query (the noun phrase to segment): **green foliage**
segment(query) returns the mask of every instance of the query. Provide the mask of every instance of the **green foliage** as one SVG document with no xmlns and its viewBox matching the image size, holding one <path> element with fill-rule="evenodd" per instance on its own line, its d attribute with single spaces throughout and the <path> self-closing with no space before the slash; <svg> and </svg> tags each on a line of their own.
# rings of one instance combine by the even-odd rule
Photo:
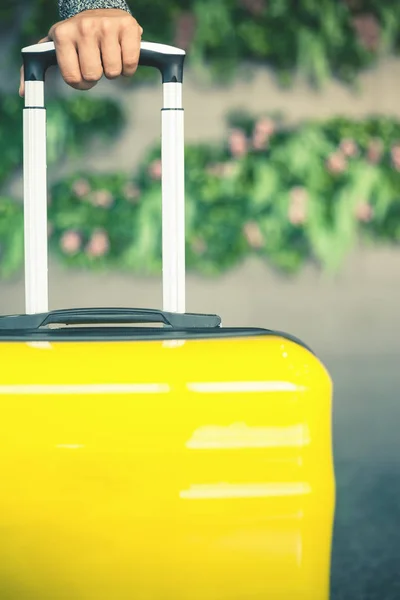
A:
<svg viewBox="0 0 400 600">
<path fill-rule="evenodd" d="M 49 165 L 59 162 L 66 156 L 78 156 L 84 145 L 95 139 L 110 140 L 117 136 L 123 123 L 123 117 L 119 106 L 108 100 L 100 99 L 91 99 L 83 95 L 76 95 L 69 99 L 53 100 L 48 103 L 47 126 L 47 152 Z M 0 187 L 5 185 L 11 177 L 21 171 L 23 154 L 22 143 L 22 102 L 18 96 L 0 96 Z M 14 200 L 0 197 L 0 277 L 8 277 L 21 268 L 23 257 L 22 205 Z"/>
<path fill-rule="evenodd" d="M 0 187 L 22 162 L 22 131 L 21 102 L 13 96 L 0 96 Z"/>
<path fill-rule="evenodd" d="M 234 265 L 253 252 L 286 272 L 296 272 L 306 261 L 313 260 L 334 271 L 357 240 L 400 242 L 400 124 L 391 119 L 380 118 L 357 121 L 336 118 L 325 123 L 308 122 L 292 130 L 276 117 L 254 118 L 245 114 L 234 114 L 229 120 L 230 134 L 222 145 L 189 146 L 186 151 L 187 263 L 190 270 L 214 275 Z M 189 49 L 188 62 L 220 82 L 236 75 L 239 67 L 245 63 L 270 65 L 286 84 L 297 70 L 317 85 L 334 76 L 348 82 L 384 52 L 397 52 L 400 47 L 400 3 L 396 0 L 321 0 L 318 4 L 311 0 L 170 0 L 135 0 L 132 10 L 144 29 L 144 39 L 175 44 Z M 145 273 L 158 273 L 161 267 L 161 213 L 159 149 L 154 147 L 133 179 L 121 174 L 77 174 L 55 184 L 51 190 L 49 212 L 50 248 L 66 266 L 121 269 Z M 118 103 L 79 93 L 69 98 L 48 103 L 48 164 L 60 163 L 66 157 L 79 156 L 94 138 L 110 140 L 119 133 L 124 120 Z M 2 32 L 13 26 L 17 30 L 13 52 L 16 74 L 20 60 L 19 48 L 44 36 L 58 17 L 56 0 L 14 0 L 3 3 L 0 9 Z M 0 190 L 22 167 L 22 102 L 15 93 L 0 98 Z M 23 255 L 22 206 L 3 196 L 0 200 L 0 276 L 9 276 L 21 267 Z M 157 76 L 151 70 L 143 69 L 132 80 L 136 82 Z M 130 85 L 130 81 L 121 78 L 121 85 Z"/>
<path fill-rule="evenodd" d="M 322 123 L 308 122 L 293 130 L 268 117 L 253 118 L 236 114 L 230 118 L 230 133 L 225 143 L 218 146 L 188 146 L 186 152 L 186 204 L 187 264 L 189 269 L 208 275 L 218 274 L 251 254 L 262 257 L 275 267 L 286 272 L 295 272 L 306 262 L 312 260 L 329 270 L 336 270 L 358 239 L 400 241 L 400 123 L 387 118 L 376 118 L 356 122 L 341 118 Z M 161 239 L 160 150 L 157 146 L 150 152 L 134 179 L 125 176 L 81 175 L 53 187 L 50 211 L 51 245 L 66 265 L 121 269 L 150 274 L 158 273 L 161 268 Z"/>
<path fill-rule="evenodd" d="M 50 100 L 47 105 L 47 151 L 49 164 L 56 162 L 66 155 L 70 156 L 77 155 L 82 151 L 83 145 L 94 138 L 105 141 L 115 138 L 120 132 L 124 121 L 122 112 L 118 104 L 106 99 L 94 99 L 81 94 L 67 99 Z M 0 186 L 22 166 L 22 101 L 17 95 L 0 96 Z"/>
<path fill-rule="evenodd" d="M 21 268 L 23 260 L 24 249 L 23 246 L 23 214 L 21 205 L 17 204 L 12 200 L 4 197 L 0 197 L 0 276 L 4 279 L 8 278 Z"/>
<path fill-rule="evenodd" d="M 109 99 L 95 99 L 83 94 L 76 94 L 70 98 L 64 99 L 50 100 L 47 106 L 47 150 L 49 162 L 55 162 L 64 156 L 78 156 L 87 144 L 94 139 L 99 142 L 106 142 L 116 138 L 121 131 L 124 121 L 123 114 L 120 106 Z"/>
<path fill-rule="evenodd" d="M 143 235 L 139 230 L 139 218 L 134 186 L 125 175 L 112 175 L 92 174 L 87 177 L 72 177 L 56 184 L 51 191 L 49 211 L 49 226 L 50 248 L 65 260 L 67 265 L 96 267 L 100 266 L 118 266 L 122 258 L 128 255 L 135 244 L 138 234 Z"/>
<path fill-rule="evenodd" d="M 285 272 L 296 272 L 308 261 L 315 261 L 327 270 L 336 270 L 358 239 L 400 243 L 400 123 L 388 118 L 375 118 L 359 121 L 337 118 L 324 123 L 309 122 L 290 129 L 277 117 L 262 116 L 256 119 L 246 114 L 232 114 L 229 121 L 229 134 L 223 144 L 187 146 L 186 151 L 186 203 L 187 269 L 209 275 L 219 274 L 252 254 L 262 257 L 275 267 Z M 158 274 L 161 268 L 161 236 L 160 149 L 157 145 L 145 158 L 135 178 L 120 174 L 79 173 L 55 183 L 51 188 L 49 198 L 49 238 L 51 250 L 65 266 L 118 270 L 147 274 Z M 11 274 L 22 265 L 22 227 L 21 206 L 3 198 L 0 202 L 0 263 L 3 277 Z M 75 122 L 85 124 L 86 107 L 82 96 L 75 102 L 67 101 L 62 116 L 74 114 Z M 62 157 L 64 148 L 74 149 L 77 138 L 70 131 L 63 144 L 54 150 L 53 159 Z M 50 123 L 60 115 L 54 110 L 50 115 Z M 98 111 L 101 115 L 106 105 L 101 105 Z"/>
<path fill-rule="evenodd" d="M 6 31 L 10 26 L 14 25 L 16 18 L 17 14 L 15 8 L 14 0 L 2 0 L 0 7 L 0 31 Z"/>
</svg>

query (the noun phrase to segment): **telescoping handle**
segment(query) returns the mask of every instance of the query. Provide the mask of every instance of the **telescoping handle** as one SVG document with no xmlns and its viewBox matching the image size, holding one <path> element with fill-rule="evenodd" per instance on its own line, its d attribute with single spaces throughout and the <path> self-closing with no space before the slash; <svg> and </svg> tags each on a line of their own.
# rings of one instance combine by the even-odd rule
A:
<svg viewBox="0 0 400 600">
<path fill-rule="evenodd" d="M 185 52 L 181 49 L 161 44 L 141 42 L 139 65 L 157 68 L 161 74 L 163 86 L 162 127 L 162 225 L 163 310 L 168 312 L 185 313 L 185 216 L 184 193 L 184 116 L 182 104 L 182 86 Z M 47 69 L 57 63 L 56 51 L 53 41 L 22 48 L 25 84 L 25 102 L 23 124 L 24 158 L 24 226 L 25 248 L 25 301 L 27 314 L 48 312 L 47 184 L 46 143 L 46 113 L 44 99 L 44 82 Z"/>
</svg>

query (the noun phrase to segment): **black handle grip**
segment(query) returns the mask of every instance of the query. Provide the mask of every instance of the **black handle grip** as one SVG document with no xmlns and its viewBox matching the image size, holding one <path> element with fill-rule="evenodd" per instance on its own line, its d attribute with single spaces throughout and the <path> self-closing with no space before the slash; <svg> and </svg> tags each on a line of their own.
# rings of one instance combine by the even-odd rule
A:
<svg viewBox="0 0 400 600">
<path fill-rule="evenodd" d="M 185 56 L 185 52 L 181 49 L 165 45 L 142 42 L 139 59 L 139 65 L 144 66 L 157 68 L 161 74 L 163 83 L 182 83 L 183 79 L 183 68 Z"/>
<path fill-rule="evenodd" d="M 126 308 L 80 308 L 76 309 L 57 310 L 46 313 L 27 315 L 13 315 L 0 317 L 0 330 L 33 330 L 53 324 L 75 325 L 104 324 L 160 323 L 176 329 L 211 328 L 219 327 L 221 323 L 220 317 L 216 315 L 195 314 L 187 313 L 182 314 L 166 312 L 154 309 Z"/>
<path fill-rule="evenodd" d="M 171 46 L 160 44 L 145 42 L 141 42 L 141 47 L 139 61 L 139 65 L 157 68 L 161 74 L 163 83 L 182 83 L 183 79 L 183 67 L 185 56 L 185 52 L 181 49 Z M 25 81 L 44 81 L 46 72 L 49 67 L 57 65 L 57 58 L 54 42 L 44 42 L 44 43 L 33 45 L 22 49 L 22 54 L 24 69 L 24 75 Z"/>
</svg>

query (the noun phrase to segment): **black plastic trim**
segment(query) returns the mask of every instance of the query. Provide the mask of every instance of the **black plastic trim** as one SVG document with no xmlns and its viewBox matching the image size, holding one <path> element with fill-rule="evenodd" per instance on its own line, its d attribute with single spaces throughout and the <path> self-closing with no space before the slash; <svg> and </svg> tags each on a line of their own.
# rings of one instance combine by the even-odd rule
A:
<svg viewBox="0 0 400 600">
<path fill-rule="evenodd" d="M 140 54 L 139 65 L 154 67 L 160 71 L 163 83 L 183 83 L 183 70 L 185 55 L 179 54 L 166 54 L 142 49 Z"/>
<path fill-rule="evenodd" d="M 34 314 L 10 315 L 0 317 L 0 330 L 35 330 L 53 324 L 75 325 L 80 324 L 101 324 L 144 323 L 161 323 L 175 329 L 206 328 L 215 328 L 221 326 L 221 318 L 217 315 L 185 313 L 172 313 L 154 309 L 132 308 L 79 308 L 58 310 L 46 313 Z"/>
<path fill-rule="evenodd" d="M 22 57 L 24 69 L 24 77 L 25 81 L 44 81 L 46 72 L 49 67 L 58 65 L 55 50 L 31 53 L 23 52 Z"/>
</svg>

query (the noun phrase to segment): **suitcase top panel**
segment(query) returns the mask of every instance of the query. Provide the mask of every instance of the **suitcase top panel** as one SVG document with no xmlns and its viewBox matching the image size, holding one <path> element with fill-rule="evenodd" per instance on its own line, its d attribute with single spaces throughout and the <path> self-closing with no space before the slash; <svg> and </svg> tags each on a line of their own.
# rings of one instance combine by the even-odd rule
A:
<svg viewBox="0 0 400 600">
<path fill-rule="evenodd" d="M 177 329 L 158 327 L 120 327 L 74 327 L 51 329 L 25 330 L 0 330 L 0 344 L 6 342 L 116 342 L 120 341 L 143 342 L 158 341 L 162 342 L 173 341 L 181 341 L 236 339 L 261 337 L 279 337 L 297 344 L 313 354 L 313 350 L 301 340 L 293 335 L 284 332 L 261 328 L 239 327 L 232 327 Z"/>
<path fill-rule="evenodd" d="M 258 333 L 254 336 L 249 335 L 195 339 L 165 339 L 113 341 L 40 341 L 34 340 L 0 342 L 0 359 L 2 366 L 1 385 L 31 383 L 61 384 L 88 382 L 92 384 L 130 384 L 165 383 L 169 385 L 173 380 L 186 387 L 187 382 L 253 382 L 258 391 L 260 382 L 283 382 L 285 390 L 297 392 L 301 389 L 323 385 L 329 387 L 330 379 L 324 366 L 315 355 L 298 343 L 273 332 Z"/>
</svg>

